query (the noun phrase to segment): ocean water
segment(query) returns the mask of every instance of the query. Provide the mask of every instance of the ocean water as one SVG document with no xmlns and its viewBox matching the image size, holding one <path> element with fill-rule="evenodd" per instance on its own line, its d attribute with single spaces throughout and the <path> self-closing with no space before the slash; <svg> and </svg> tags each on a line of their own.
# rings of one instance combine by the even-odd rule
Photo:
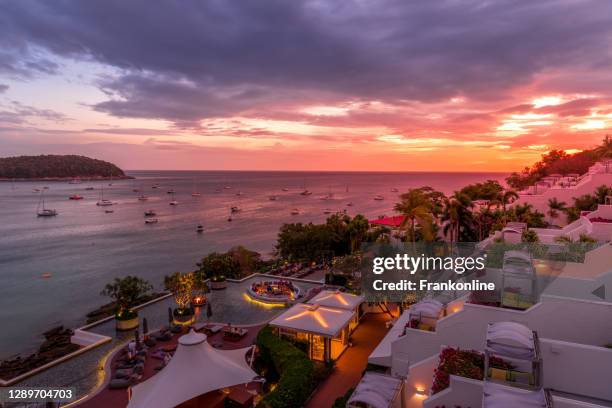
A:
<svg viewBox="0 0 612 408">
<path fill-rule="evenodd" d="M 327 216 L 323 211 L 346 211 L 351 215 L 361 213 L 371 218 L 385 214 L 390 215 L 399 193 L 390 192 L 395 187 L 401 192 L 409 188 L 428 185 L 448 194 L 464 185 L 489 179 L 503 180 L 503 173 L 380 173 L 296 172 L 128 171 L 136 180 L 101 181 L 72 184 L 65 182 L 38 182 L 0 183 L 0 328 L 0 359 L 36 349 L 42 339 L 41 332 L 60 324 L 73 328 L 83 323 L 87 312 L 109 300 L 99 294 L 106 283 L 117 277 L 132 274 L 148 279 L 158 290 L 162 288 L 163 276 L 172 272 L 193 270 L 197 261 L 211 251 L 223 251 L 240 244 L 268 256 L 272 253 L 279 227 L 286 222 L 323 222 Z M 56 217 L 40 218 L 35 215 L 40 196 L 32 190 L 45 187 L 46 206 L 60 212 Z M 158 224 L 145 225 L 143 212 L 149 209 L 157 211 Z M 96 207 L 102 186 L 105 198 L 116 203 L 111 207 Z M 174 188 L 178 206 L 169 206 L 172 196 L 166 192 Z M 72 201 L 67 198 L 75 192 L 85 197 L 82 201 Z M 227 221 L 232 206 L 239 206 L 241 211 Z M 146 194 L 150 200 L 143 202 L 136 200 L 139 194 Z M 305 187 L 314 193 L 309 196 L 299 194 Z M 201 235 L 196 232 L 197 223 L 206 228 Z M 191 197 L 193 190 L 201 192 L 201 197 Z M 383 195 L 384 201 L 373 200 L 375 195 Z M 300 215 L 290 215 L 293 208 L 300 210 Z M 88 186 L 95 187 L 94 191 L 85 191 Z M 274 202 L 268 198 L 273 195 L 278 198 Z M 323 200 L 327 194 L 333 198 Z"/>
</svg>

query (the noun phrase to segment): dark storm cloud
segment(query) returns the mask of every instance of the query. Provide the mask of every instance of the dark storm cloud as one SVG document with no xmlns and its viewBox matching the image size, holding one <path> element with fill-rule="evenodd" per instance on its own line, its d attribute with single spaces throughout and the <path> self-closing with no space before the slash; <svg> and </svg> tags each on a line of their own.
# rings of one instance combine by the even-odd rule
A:
<svg viewBox="0 0 612 408">
<path fill-rule="evenodd" d="M 0 84 L 0 94 L 6 92 L 9 88 L 9 86 L 4 84 Z"/>
<path fill-rule="evenodd" d="M 612 25 L 612 2 L 603 1 L 545 0 L 536 2 L 464 0 L 428 1 L 285 1 L 140 1 L 26 1 L 0 2 L 0 45 L 13 53 L 23 53 L 37 46 L 59 56 L 97 61 L 119 69 L 115 76 L 101 80 L 100 85 L 109 95 L 109 100 L 96 105 L 95 109 L 119 116 L 169 119 L 181 126 L 193 126 L 202 118 L 231 115 L 246 109 L 311 101 L 321 103 L 350 99 L 379 100 L 396 103 L 408 100 L 436 101 L 458 95 L 477 100 L 500 100 L 516 85 L 528 83 L 534 75 L 549 69 L 605 70 L 609 68 Z"/>
</svg>

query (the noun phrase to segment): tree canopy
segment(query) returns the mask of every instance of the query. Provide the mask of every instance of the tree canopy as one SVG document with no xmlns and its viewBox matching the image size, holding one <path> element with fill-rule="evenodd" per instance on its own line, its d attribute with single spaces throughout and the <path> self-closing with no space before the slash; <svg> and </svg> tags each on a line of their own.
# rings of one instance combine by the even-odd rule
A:
<svg viewBox="0 0 612 408">
<path fill-rule="evenodd" d="M 0 178 L 19 179 L 46 178 L 102 178 L 115 177 L 120 178 L 125 177 L 125 172 L 112 163 L 77 155 L 40 155 L 38 156 L 23 156 L 0 158 Z"/>
</svg>

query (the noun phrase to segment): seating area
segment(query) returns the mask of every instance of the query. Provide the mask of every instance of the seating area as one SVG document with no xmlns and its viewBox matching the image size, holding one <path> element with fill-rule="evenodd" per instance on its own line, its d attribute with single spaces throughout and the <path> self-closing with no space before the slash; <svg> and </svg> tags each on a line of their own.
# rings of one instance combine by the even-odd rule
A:
<svg viewBox="0 0 612 408">
<path fill-rule="evenodd" d="M 326 264 L 322 263 L 318 264 L 302 263 L 288 263 L 276 268 L 274 268 L 268 272 L 268 274 L 278 276 L 285 277 L 300 278 L 304 278 L 313 273 L 320 271 L 327 271 L 330 267 Z"/>
</svg>

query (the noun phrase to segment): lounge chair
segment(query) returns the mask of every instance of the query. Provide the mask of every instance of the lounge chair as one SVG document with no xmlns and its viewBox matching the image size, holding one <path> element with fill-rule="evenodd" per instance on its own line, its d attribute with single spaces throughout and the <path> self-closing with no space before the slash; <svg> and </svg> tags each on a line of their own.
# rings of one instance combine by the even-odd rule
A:
<svg viewBox="0 0 612 408">
<path fill-rule="evenodd" d="M 133 384 L 134 380 L 130 378 L 119 379 L 115 378 L 109 382 L 108 387 L 110 389 L 123 389 L 127 388 Z"/>
</svg>

